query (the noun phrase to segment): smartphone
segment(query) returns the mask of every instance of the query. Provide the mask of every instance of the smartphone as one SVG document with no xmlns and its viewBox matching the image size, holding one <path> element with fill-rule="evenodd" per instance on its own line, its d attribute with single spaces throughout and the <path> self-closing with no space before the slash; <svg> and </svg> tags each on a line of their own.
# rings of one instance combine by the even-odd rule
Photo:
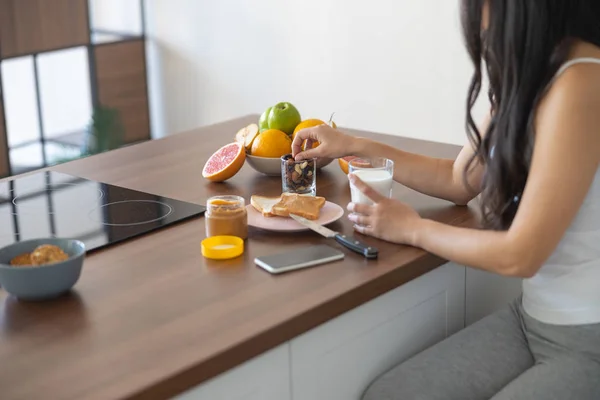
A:
<svg viewBox="0 0 600 400">
<path fill-rule="evenodd" d="M 344 258 L 344 253 L 334 248 L 324 245 L 318 245 L 316 246 L 309 246 L 287 252 L 258 257 L 253 261 L 260 267 L 273 274 L 277 274 L 290 271 L 314 266 L 339 260 Z"/>
</svg>

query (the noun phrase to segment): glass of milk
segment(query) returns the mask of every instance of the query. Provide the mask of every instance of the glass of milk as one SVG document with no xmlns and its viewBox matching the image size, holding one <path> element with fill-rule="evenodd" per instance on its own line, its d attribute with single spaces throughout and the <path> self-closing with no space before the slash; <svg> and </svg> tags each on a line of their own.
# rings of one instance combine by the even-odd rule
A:
<svg viewBox="0 0 600 400">
<path fill-rule="evenodd" d="M 371 187 L 383 196 L 391 199 L 392 193 L 392 189 L 394 169 L 394 162 L 386 158 L 377 158 L 365 159 L 357 158 L 349 162 L 349 174 L 353 174 L 362 180 L 363 182 Z M 354 204 L 365 204 L 372 205 L 373 201 L 366 196 L 358 189 L 350 183 L 351 193 L 351 199 Z"/>
</svg>

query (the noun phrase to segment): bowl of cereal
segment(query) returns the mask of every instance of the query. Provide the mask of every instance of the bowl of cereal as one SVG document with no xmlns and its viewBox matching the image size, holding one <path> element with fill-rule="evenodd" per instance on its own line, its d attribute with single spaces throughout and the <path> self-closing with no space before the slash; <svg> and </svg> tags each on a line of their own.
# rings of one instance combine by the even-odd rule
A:
<svg viewBox="0 0 600 400">
<path fill-rule="evenodd" d="M 69 291 L 76 283 L 80 276 L 85 256 L 85 245 L 78 240 L 55 238 L 47 238 L 17 242 L 0 249 L 0 286 L 9 293 L 21 300 L 45 300 L 57 297 Z"/>
</svg>

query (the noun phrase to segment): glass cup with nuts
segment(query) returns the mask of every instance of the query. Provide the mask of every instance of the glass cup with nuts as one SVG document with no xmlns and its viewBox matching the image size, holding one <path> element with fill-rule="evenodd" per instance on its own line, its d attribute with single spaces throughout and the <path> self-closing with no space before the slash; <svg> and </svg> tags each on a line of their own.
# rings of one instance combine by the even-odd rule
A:
<svg viewBox="0 0 600 400">
<path fill-rule="evenodd" d="M 282 190 L 285 193 L 295 193 L 316 196 L 316 159 L 297 161 L 295 161 L 291 154 L 281 157 Z"/>
</svg>

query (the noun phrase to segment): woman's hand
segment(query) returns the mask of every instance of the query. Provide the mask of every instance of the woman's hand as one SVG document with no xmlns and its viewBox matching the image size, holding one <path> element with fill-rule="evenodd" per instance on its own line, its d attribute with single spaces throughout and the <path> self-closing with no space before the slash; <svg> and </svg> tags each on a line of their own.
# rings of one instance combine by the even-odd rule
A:
<svg viewBox="0 0 600 400">
<path fill-rule="evenodd" d="M 332 127 L 326 124 L 323 124 L 318 126 L 304 129 L 298 132 L 292 144 L 292 154 L 297 161 L 314 158 L 325 159 L 333 159 L 343 157 L 351 154 L 354 148 L 355 138 L 347 135 Z M 319 142 L 319 147 L 312 148 L 314 142 Z M 303 150 L 303 144 L 306 139 L 306 150 Z"/>
<path fill-rule="evenodd" d="M 350 203 L 348 206 L 349 211 L 361 215 L 350 214 L 348 218 L 354 223 L 355 230 L 363 234 L 371 236 L 394 243 L 402 244 L 415 245 L 414 233 L 416 232 L 416 227 L 422 220 L 418 213 L 410 207 L 400 201 L 388 198 L 383 196 L 362 181 L 354 175 L 350 175 L 349 178 L 354 186 L 375 203 L 374 205 L 370 205 Z"/>
</svg>

